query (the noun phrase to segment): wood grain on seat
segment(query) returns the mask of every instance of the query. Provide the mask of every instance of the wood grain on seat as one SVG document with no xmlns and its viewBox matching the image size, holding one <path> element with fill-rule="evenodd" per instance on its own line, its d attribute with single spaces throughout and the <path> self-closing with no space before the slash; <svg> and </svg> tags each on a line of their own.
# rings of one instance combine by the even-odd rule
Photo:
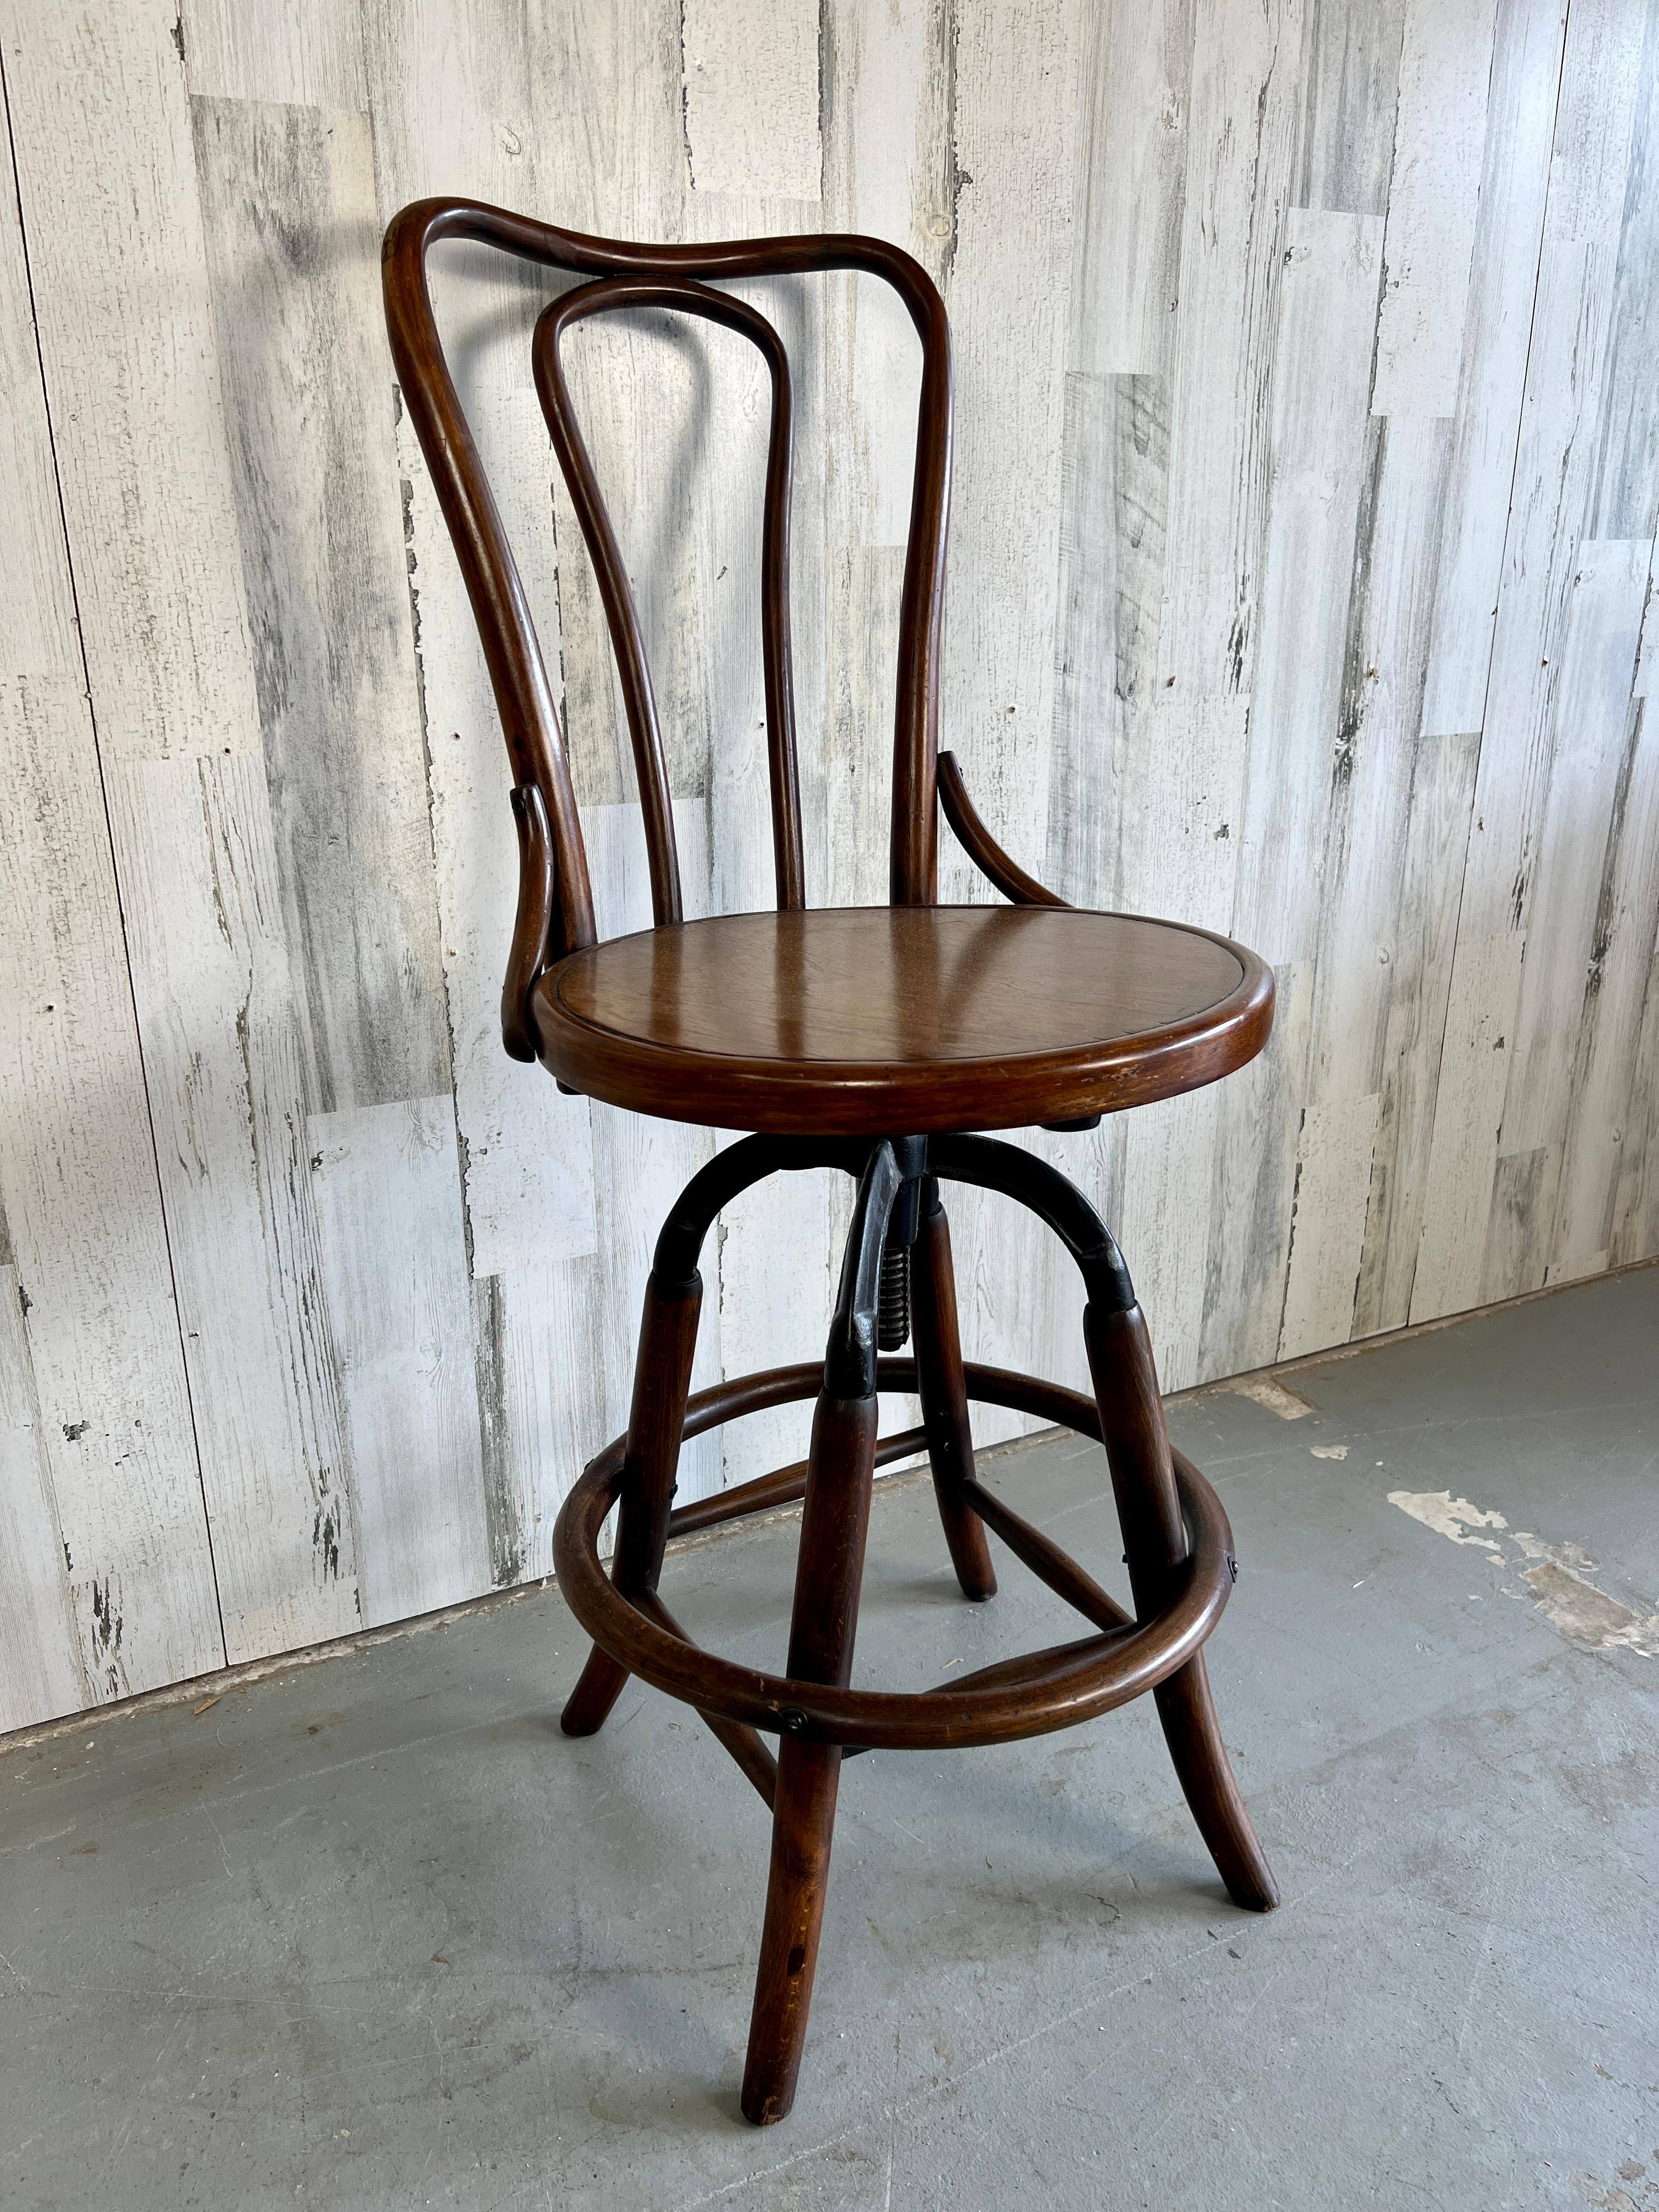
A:
<svg viewBox="0 0 1659 2212">
<path fill-rule="evenodd" d="M 1272 1024 L 1273 978 L 1257 957 L 1230 941 L 1180 924 L 1066 908 L 896 907 L 732 915 L 653 930 L 577 951 L 543 976 L 532 998 L 542 1060 L 566 1084 L 615 1105 L 722 1127 L 765 1132 L 871 1133 L 1006 1127 L 1109 1111 L 1188 1090 L 1230 1073 L 1259 1051 Z"/>
</svg>

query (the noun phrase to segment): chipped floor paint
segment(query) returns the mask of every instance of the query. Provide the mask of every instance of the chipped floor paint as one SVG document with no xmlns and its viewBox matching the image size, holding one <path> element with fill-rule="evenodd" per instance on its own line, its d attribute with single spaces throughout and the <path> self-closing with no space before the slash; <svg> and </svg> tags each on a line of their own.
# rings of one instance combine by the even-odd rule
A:
<svg viewBox="0 0 1659 2212">
<path fill-rule="evenodd" d="M 1522 1571 L 1522 1578 L 1531 1589 L 1540 1610 L 1553 1626 L 1571 1641 L 1591 1650 L 1631 1649 L 1645 1656 L 1659 1656 L 1659 1613 L 1643 1617 L 1555 1560 L 1547 1559 Z"/>
<path fill-rule="evenodd" d="M 1453 1498 L 1449 1490 L 1419 1494 L 1397 1489 L 1389 1492 L 1388 1501 L 1426 1527 L 1456 1543 L 1474 1546 L 1502 1555 L 1503 1546 L 1489 1538 L 1464 1533 L 1467 1529 L 1486 1528 L 1507 1530 L 1508 1522 L 1501 1512 L 1482 1510 L 1463 1498 Z"/>
<path fill-rule="evenodd" d="M 1231 1379 L 1216 1386 L 1218 1390 L 1246 1398 L 1287 1421 L 1301 1419 L 1316 1410 L 1310 1401 L 1282 1382 L 1263 1374 Z"/>
<path fill-rule="evenodd" d="M 1445 1490 L 1419 1494 L 1398 1489 L 1389 1493 L 1389 1501 L 1425 1527 L 1458 1544 L 1479 1547 L 1506 1566 L 1519 1564 L 1501 1541 L 1468 1531 L 1487 1528 L 1509 1534 L 1521 1558 L 1533 1563 L 1520 1569 L 1520 1577 L 1544 1619 L 1566 1639 L 1588 1650 L 1629 1649 L 1644 1656 L 1659 1656 L 1659 1612 L 1644 1614 L 1616 1600 L 1588 1579 L 1599 1565 L 1584 1547 L 1570 1540 L 1551 1545 L 1528 1531 L 1511 1531 L 1502 1512 L 1480 1508 Z"/>
<path fill-rule="evenodd" d="M 1326 1444 L 1310 1447 L 1311 1455 L 1322 1461 L 1339 1462 L 1347 1459 L 1349 1447 L 1345 1444 Z"/>
</svg>

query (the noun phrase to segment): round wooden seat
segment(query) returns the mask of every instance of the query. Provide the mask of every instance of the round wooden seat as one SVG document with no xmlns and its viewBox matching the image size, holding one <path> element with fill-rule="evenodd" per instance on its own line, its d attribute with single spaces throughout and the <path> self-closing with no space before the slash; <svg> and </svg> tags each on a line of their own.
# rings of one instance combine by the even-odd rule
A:
<svg viewBox="0 0 1659 2212">
<path fill-rule="evenodd" d="M 763 1133 L 836 1130 L 850 1134 L 1005 1127 L 1085 1118 L 1187 1091 L 1235 1070 L 1261 1049 L 1272 1019 L 1273 976 L 1257 956 L 1227 939 L 1176 923 L 1054 907 L 893 907 L 739 914 L 667 927 L 592 945 L 570 955 L 540 977 L 530 1001 L 543 1060 L 568 1086 L 620 1107 Z"/>
</svg>

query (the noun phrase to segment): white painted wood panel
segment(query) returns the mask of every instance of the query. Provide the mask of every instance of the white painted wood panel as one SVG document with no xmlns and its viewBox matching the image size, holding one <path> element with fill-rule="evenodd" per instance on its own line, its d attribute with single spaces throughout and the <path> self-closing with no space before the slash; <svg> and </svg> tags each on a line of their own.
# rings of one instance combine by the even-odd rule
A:
<svg viewBox="0 0 1659 2212">
<path fill-rule="evenodd" d="M 1385 215 L 1389 204 L 1407 0 L 1376 0 L 1367 7 L 1315 5 L 1303 13 L 1297 87 L 1303 106 L 1295 168 L 1294 204 L 1307 208 L 1357 214 Z"/>
<path fill-rule="evenodd" d="M 836 832 L 830 842 L 826 902 L 841 907 L 884 903 L 890 880 L 889 813 L 892 777 L 892 725 L 903 555 L 902 548 L 852 546 L 831 556 L 826 646 L 828 665 L 824 746 L 829 813 Z M 943 872 L 949 831 L 942 829 L 940 866 Z"/>
<path fill-rule="evenodd" d="M 1417 1321 L 1478 1303 L 1485 1233 L 1494 1183 L 1514 1009 L 1518 994 L 1524 945 L 1519 935 L 1504 930 L 1475 940 L 1460 929 L 1449 1001 L 1410 1317 Z"/>
<path fill-rule="evenodd" d="M 1075 1174 L 1120 1231 L 1172 1387 L 1659 1250 L 1651 545 L 1659 519 L 1659 398 L 1652 375 L 1659 17 L 1611 0 L 1378 1 L 1157 0 L 1141 11 L 1066 0 L 693 0 L 526 10 L 501 0 L 0 4 L 23 234 L 0 223 L 5 880 L 27 927 L 0 941 L 0 1259 L 22 1289 L 6 1352 L 0 1617 L 42 1627 L 0 1632 L 0 1724 L 202 1668 L 265 1650 L 466 1594 L 548 1571 L 556 1510 L 582 1461 L 626 1421 L 641 1297 L 659 1219 L 726 1135 L 571 1101 L 499 1052 L 497 1003 L 515 865 L 502 749 L 469 610 L 383 350 L 374 259 L 380 227 L 408 198 L 455 189 L 598 232 L 667 240 L 852 227 L 908 245 L 946 289 L 957 341 L 957 432 L 943 726 L 996 834 L 1067 894 L 1236 929 L 1278 964 L 1276 1033 L 1261 1060 L 1221 1086 L 1079 1135 L 1014 1134 Z M 572 341 L 569 373 L 650 643 L 690 912 L 770 903 L 756 596 L 764 381 L 740 341 L 664 317 L 629 316 Z M 795 653 L 809 884 L 815 900 L 884 896 L 896 611 L 909 490 L 918 348 L 904 316 L 872 282 L 800 278 L 744 288 L 777 320 L 796 368 Z M 528 376 L 534 314 L 557 283 L 448 246 L 434 260 L 437 308 L 563 702 L 604 931 L 647 921 L 643 847 L 609 639 Z M 709 1237 L 697 1382 L 818 1352 L 849 1184 L 821 1174 L 749 1194 Z M 1075 1270 L 1001 1200 L 951 1200 L 964 1337 L 976 1353 L 1083 1381 Z M 788 1413 L 687 1450 L 683 1496 L 797 1453 L 806 1417 Z M 945 895 L 990 896 L 942 836 Z"/>
<path fill-rule="evenodd" d="M 0 636 L 0 1243 L 17 1270 L 4 1327 L 11 1332 L 7 1493 L 11 1565 L 0 1577 L 0 1611 L 11 1613 L 22 1644 L 3 1667 L 9 1709 L 19 1722 L 89 1698 L 102 1699 L 220 1664 L 223 1652 L 131 991 L 15 198 L 9 189 L 0 218 L 0 599 L 8 611 Z M 57 1535 L 42 1553 L 43 1510 Z M 65 1590 L 71 1641 L 61 1645 Z"/>
<path fill-rule="evenodd" d="M 1293 72 L 1279 63 L 1298 46 L 1302 10 L 1297 0 L 1271 0 L 1264 8 L 1239 9 L 1226 0 L 1197 0 L 1179 272 L 1180 301 L 1173 372 L 1169 542 L 1180 551 L 1168 565 L 1158 677 L 1207 695 L 1252 690 L 1257 604 L 1270 463 L 1268 392 L 1297 119 Z"/>
<path fill-rule="evenodd" d="M 1641 59 L 1622 222 L 1618 247 L 1600 430 L 1600 457 L 1589 523 L 1591 535 L 1606 538 L 1643 536 L 1659 527 L 1659 434 L 1650 404 L 1653 313 L 1652 271 L 1659 263 L 1659 193 L 1654 190 L 1654 148 L 1659 142 L 1659 20 L 1648 9 L 1646 41 Z"/>
<path fill-rule="evenodd" d="M 360 1555 L 349 1489 L 332 1311 L 321 1268 L 310 1174 L 301 1018 L 288 962 L 263 770 L 257 761 L 238 757 L 138 762 L 106 769 L 140 1029 L 151 1065 L 167 1072 L 149 1090 L 220 1601 L 230 1662 L 346 1632 L 357 1624 Z"/>
<path fill-rule="evenodd" d="M 1457 397 L 1481 176 L 1494 23 L 1494 0 L 1411 0 L 1405 21 L 1372 398 L 1372 412 L 1382 415 L 1450 416 Z"/>
<path fill-rule="evenodd" d="M 22 677 L 0 690 L 0 912 L 15 918 L 0 934 L 0 1203 L 21 1284 L 24 1335 L 40 1413 L 39 1439 L 65 1541 L 87 1680 L 102 1699 L 222 1664 L 224 1654 L 150 1126 L 95 755 L 80 678 Z M 125 1623 L 118 1649 L 111 1624 Z"/>
<path fill-rule="evenodd" d="M 942 702 L 944 722 L 979 805 L 1012 852 L 1036 857 L 1046 835 L 1048 755 L 1053 709 L 1053 640 L 1057 581 L 1069 212 L 1073 188 L 1076 14 L 1050 0 L 1016 8 L 960 0 L 956 13 L 953 142 L 957 168 L 973 180 L 960 191 L 948 300 L 954 307 L 957 478 L 953 501 L 954 541 L 972 553 L 951 563 Z M 974 872 L 951 859 L 948 839 L 940 851 L 943 896 L 984 896 Z"/>
<path fill-rule="evenodd" d="M 820 191 L 819 110 L 819 10 L 812 0 L 684 0 L 682 16 L 686 152 L 690 181 L 695 191 L 817 199 Z"/>
<path fill-rule="evenodd" d="M 1522 1263 L 1507 1233 L 1491 1254 L 1468 1224 L 1511 1204 L 1499 1188 L 1500 1119 L 1491 1114 L 1494 1060 L 1512 1050 L 1554 751 L 1562 732 L 1561 663 L 1575 602 L 1579 553 L 1595 471 L 1616 254 L 1634 128 L 1644 25 L 1624 10 L 1590 5 L 1569 19 L 1551 176 L 1467 868 L 1425 1211 L 1425 1239 L 1411 1309 L 1414 1321 L 1474 1303 Z M 1601 750 L 1623 749 L 1623 726 L 1574 739 Z M 1629 697 L 1629 660 L 1616 684 Z M 1503 977 L 1514 995 L 1492 998 Z M 1496 943 L 1506 934 L 1513 944 L 1500 957 Z"/>
<path fill-rule="evenodd" d="M 1656 590 L 1656 579 L 1650 571 L 1648 596 L 1638 651 L 1636 672 L 1632 689 L 1632 699 L 1646 699 L 1656 695 L 1656 667 L 1659 665 L 1659 613 L 1655 612 L 1659 605 L 1659 590 Z"/>
<path fill-rule="evenodd" d="M 168 1224 L 224 1642 L 233 1661 L 338 1632 L 356 1620 L 356 1558 L 336 1420 L 327 1310 L 315 1295 L 314 1231 L 304 1175 L 304 1121 L 313 1079 L 282 917 L 206 252 L 184 78 L 173 22 L 159 9 L 55 13 L 48 36 L 25 40 L 30 125 L 16 135 L 24 206 L 58 207 L 67 118 L 78 114 L 100 138 L 95 180 L 77 182 L 76 231 L 48 218 L 32 276 L 59 466 Z M 165 1524 L 146 1540 L 167 1557 Z"/>
<path fill-rule="evenodd" d="M 1051 745 L 1047 881 L 1077 904 L 1107 906 L 1121 903 L 1127 842 L 1125 808 L 1133 804 L 1132 732 L 1151 772 L 1139 778 L 1142 813 L 1154 799 L 1163 754 L 1148 750 L 1153 702 L 1171 703 L 1172 691 L 1155 676 L 1164 591 L 1169 466 L 1169 390 L 1166 380 L 1151 376 L 1106 378 L 1073 374 L 1066 377 L 1054 732 Z M 1243 836 L 1243 809 L 1227 821 L 1227 838 L 1237 847 Z M 1205 777 L 1211 767 L 1201 760 L 1176 766 Z M 1218 926 L 1231 927 L 1231 897 Z"/>
<path fill-rule="evenodd" d="M 1538 1158 L 1537 1178 L 1522 1218 L 1509 1225 L 1496 1218 L 1504 1202 L 1498 1194 L 1483 1280 L 1494 1297 L 1541 1286 L 1547 1273 L 1563 1136 L 1584 1073 L 1581 1038 L 1586 1014 L 1600 1015 L 1598 945 L 1606 919 L 1601 908 L 1613 890 L 1608 870 L 1616 859 L 1620 793 L 1628 790 L 1631 756 L 1615 735 L 1629 710 L 1629 672 L 1633 670 L 1650 548 L 1646 542 L 1581 543 L 1565 620 L 1565 637 L 1554 705 L 1556 735 L 1528 907 L 1526 946 L 1498 1143 L 1500 1159 Z"/>
<path fill-rule="evenodd" d="M 1462 876 L 1479 750 L 1477 736 L 1420 739 L 1414 752 L 1379 1067 L 1381 1103 L 1371 1170 L 1365 1244 L 1354 1308 L 1353 1334 L 1361 1336 L 1404 1326 L 1409 1316 L 1433 1136 Z"/>
<path fill-rule="evenodd" d="M 1579 1036 L 1564 1127 L 1562 1158 L 1547 1264 L 1548 1279 L 1565 1279 L 1606 1267 L 1614 1243 L 1616 1199 L 1627 1159 L 1639 1158 L 1648 1102 L 1636 1088 L 1644 1000 L 1654 987 L 1656 927 L 1659 927 L 1659 732 L 1637 717 L 1628 752 L 1621 762 L 1606 862 L 1600 882 Z"/>
<path fill-rule="evenodd" d="M 956 252 L 961 181 L 951 135 L 954 72 L 946 69 L 939 12 L 921 3 L 894 8 L 884 0 L 861 0 L 836 12 L 823 120 L 824 225 L 879 235 L 908 246 L 939 283 L 947 283 Z M 902 544 L 908 527 L 921 348 L 907 311 L 878 279 L 849 276 L 822 280 L 827 380 L 823 408 L 830 465 L 826 492 L 830 549 Z"/>
<path fill-rule="evenodd" d="M 1350 1334 L 1361 1261 L 1380 1104 L 1378 1093 L 1364 1097 L 1333 1099 L 1306 1109 L 1297 1146 L 1284 1312 L 1277 1351 L 1279 1358 L 1292 1358 Z"/>
<path fill-rule="evenodd" d="M 1419 739 L 1450 427 L 1425 416 L 1375 420 L 1359 518 L 1323 876 L 1323 892 L 1308 1115 L 1324 1142 L 1337 1124 L 1355 1132 L 1350 1168 L 1370 1197 L 1363 1221 L 1365 1249 L 1357 1271 L 1349 1266 L 1352 1222 L 1343 1191 L 1340 1269 L 1322 1276 L 1339 1303 L 1300 1306 L 1294 1280 L 1287 1294 L 1286 1326 L 1300 1343 L 1376 1328 L 1379 1297 L 1403 1320 L 1403 1296 L 1389 1281 L 1393 1254 L 1413 1251 L 1425 1146 L 1431 1127 L 1450 953 L 1456 927 L 1475 741 Z M 1310 1258 L 1309 1206 L 1298 1194 L 1303 1262 Z M 1324 1236 L 1314 1206 L 1313 1243 Z"/>
<path fill-rule="evenodd" d="M 1423 731 L 1437 737 L 1480 731 L 1485 714 L 1498 599 L 1530 340 L 1565 24 L 1564 0 L 1498 0 L 1486 111 L 1486 129 L 1434 615 L 1434 635 L 1424 703 Z"/>
<path fill-rule="evenodd" d="M 187 0 L 179 9 L 176 37 L 192 94 L 230 100 L 283 103 L 338 112 L 364 112 L 368 105 L 359 11 L 336 0 L 280 0 L 255 9 L 244 0 Z"/>
<path fill-rule="evenodd" d="M 1272 961 L 1310 957 L 1319 926 L 1324 836 L 1333 785 L 1339 781 L 1339 714 L 1346 623 L 1366 452 L 1364 405 L 1369 383 L 1382 240 L 1377 218 L 1292 210 L 1287 220 L 1273 388 L 1270 489 L 1251 716 L 1251 772 L 1243 825 L 1242 889 L 1233 919 L 1238 933 Z M 1173 544 L 1165 554 L 1170 566 L 1183 556 Z"/>
<path fill-rule="evenodd" d="M 1230 1085 L 1219 1107 L 1218 1190 L 1228 1193 L 1212 1233 L 1205 1328 L 1209 1335 L 1226 1313 L 1264 1360 L 1276 1354 L 1293 1216 L 1298 1135 L 1307 1103 L 1317 953 L 1324 915 L 1327 828 L 1343 783 L 1340 718 L 1346 629 L 1366 455 L 1365 416 L 1381 247 L 1379 217 L 1292 210 L 1285 220 L 1280 312 L 1273 373 L 1268 501 L 1255 649 L 1255 688 L 1249 703 L 1249 751 L 1231 930 L 1279 968 L 1294 967 L 1307 1005 L 1282 1007 L 1268 1066 L 1273 1089 Z M 1166 540 L 1166 568 L 1182 556 Z"/>
<path fill-rule="evenodd" d="M 1166 371 L 1174 352 L 1194 40 L 1194 0 L 1111 0 L 1084 11 L 1068 358 L 1073 372 L 1099 375 L 1150 374 Z"/>
<path fill-rule="evenodd" d="M 432 1094 L 451 1081 L 434 908 L 433 851 L 404 558 L 404 538 L 380 299 L 372 147 L 366 118 L 288 106 L 198 99 L 192 106 L 198 181 L 284 921 L 311 1038 L 313 1095 L 325 1109 Z"/>
<path fill-rule="evenodd" d="M 453 1100 L 443 1097 L 313 1115 L 306 1131 L 320 1231 L 321 1271 L 334 1321 L 340 1395 L 360 1542 L 362 1620 L 368 1626 L 435 1609 L 489 1585 L 478 1407 L 460 1212 L 460 1185 Z"/>
<path fill-rule="evenodd" d="M 1609 1242 L 1609 1264 L 1619 1267 L 1644 1258 L 1659 1242 L 1659 921 L 1658 917 L 1644 960 L 1646 970 L 1641 1020 L 1634 1041 L 1632 1073 L 1627 1114 L 1620 1128 Z"/>
<path fill-rule="evenodd" d="M 498 1588 L 551 1574 L 553 1531 L 560 1505 L 578 1474 L 611 1435 L 595 1327 L 602 1295 L 598 1256 L 588 1253 L 574 1258 L 557 1257 L 474 1282 L 474 1331 L 480 1374 L 485 1511 L 491 1582 Z"/>
<path fill-rule="evenodd" d="M 171 0 L 140 0 L 116 9 L 87 0 L 40 10 L 9 0 L 0 15 L 24 223 L 87 665 L 106 759 L 180 757 L 201 750 L 258 751 L 252 661 L 183 64 L 173 35 L 178 13 Z"/>
<path fill-rule="evenodd" d="M 94 1703 L 98 1691 L 83 1671 L 70 1586 L 70 1566 L 58 1518 L 28 1354 L 17 1270 L 0 1264 L 0 1565 L 7 1601 L 0 1608 L 0 1733 Z"/>
<path fill-rule="evenodd" d="M 78 673 L 81 663 L 30 289 L 15 191 L 15 171 L 9 160 L 3 173 L 7 189 L 0 207 L 0 485 L 9 524 L 0 542 L 7 611 L 5 668 L 8 676 Z"/>
<path fill-rule="evenodd" d="M 1604 863 L 1620 787 L 1630 769 L 1624 737 L 1651 548 L 1644 541 L 1580 542 L 1564 620 L 1565 637 L 1553 699 L 1555 736 L 1528 903 L 1527 946 L 1500 1142 L 1505 1151 L 1525 1151 L 1552 1139 L 1563 1125 L 1573 1069 L 1565 1045 L 1579 1015 L 1592 969 Z"/>
<path fill-rule="evenodd" d="M 1278 963 L 1273 1032 L 1261 1054 L 1220 1091 L 1209 1200 L 1210 1233 L 1199 1370 L 1206 1377 L 1267 1364 L 1276 1358 L 1283 1314 L 1290 1227 L 1289 1214 L 1311 1035 L 1314 973 L 1311 962 Z"/>
</svg>

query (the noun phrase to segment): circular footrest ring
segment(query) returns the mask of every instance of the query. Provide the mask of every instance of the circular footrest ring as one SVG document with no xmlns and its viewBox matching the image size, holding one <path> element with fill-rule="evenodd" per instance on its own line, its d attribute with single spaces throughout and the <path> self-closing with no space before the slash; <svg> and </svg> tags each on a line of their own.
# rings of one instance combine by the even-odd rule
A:
<svg viewBox="0 0 1659 2212">
<path fill-rule="evenodd" d="M 647 1616 L 612 1585 L 598 1558 L 598 1537 L 620 1488 L 626 1438 L 617 1438 L 588 1465 L 561 1509 L 554 1539 L 556 1577 L 576 1619 L 602 1649 L 641 1680 L 703 1712 L 781 1735 L 872 1748 L 962 1747 L 1008 1741 L 1078 1724 L 1155 1688 L 1196 1654 L 1220 1617 L 1233 1580 L 1231 1527 L 1212 1486 L 1180 1453 L 1172 1455 L 1190 1547 L 1168 1603 L 1152 1619 L 1102 1632 L 1044 1656 L 1049 1662 L 1023 1680 L 1018 1660 L 989 1671 L 1003 1679 L 908 1693 L 849 1690 L 761 1672 L 702 1650 Z M 1030 1377 L 968 1363 L 963 1370 L 969 1398 L 1036 1415 L 1099 1442 L 1098 1409 L 1085 1394 Z M 684 1431 L 687 1439 L 744 1414 L 817 1395 L 823 1366 L 811 1363 L 726 1382 L 690 1399 Z M 914 1360 L 882 1359 L 878 1377 L 881 1390 L 914 1390 Z"/>
</svg>

